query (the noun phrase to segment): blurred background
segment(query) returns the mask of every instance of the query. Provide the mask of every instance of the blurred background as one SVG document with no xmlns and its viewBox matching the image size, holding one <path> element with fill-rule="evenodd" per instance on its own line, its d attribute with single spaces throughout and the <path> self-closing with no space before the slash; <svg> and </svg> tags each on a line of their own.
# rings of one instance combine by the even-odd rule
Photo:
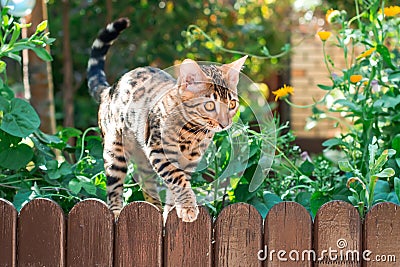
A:
<svg viewBox="0 0 400 267">
<path fill-rule="evenodd" d="M 43 62 L 32 54 L 29 55 L 30 60 L 23 65 L 29 69 L 29 79 L 23 79 L 23 66 L 12 62 L 8 68 L 10 84 L 18 95 L 30 99 L 42 119 L 42 130 L 49 133 L 54 133 L 57 127 L 73 127 L 84 129 L 97 124 L 97 104 L 88 96 L 86 82 L 86 67 L 91 44 L 99 30 L 112 20 L 122 16 L 130 18 L 132 25 L 120 37 L 109 53 L 106 67 L 106 71 L 110 84 L 115 81 L 125 72 L 136 67 L 148 65 L 165 68 L 178 63 L 186 58 L 224 63 L 237 59 L 240 55 L 219 50 L 218 46 L 251 54 L 267 57 L 263 58 L 250 57 L 243 72 L 260 86 L 273 111 L 278 113 L 282 122 L 289 121 L 298 138 L 296 142 L 313 152 L 321 151 L 321 142 L 335 135 L 336 131 L 332 122 L 325 121 L 316 126 L 307 124 L 306 118 L 311 115 L 311 110 L 307 109 L 298 110 L 292 114 L 289 107 L 283 103 L 274 103 L 271 92 L 286 84 L 294 86 L 296 91 L 291 100 L 297 104 L 308 104 L 324 93 L 317 89 L 317 84 L 323 84 L 329 81 L 323 62 L 322 46 L 315 34 L 318 30 L 330 28 L 325 19 L 325 14 L 328 9 L 346 7 L 349 13 L 354 13 L 352 1 L 343 0 L 339 1 L 315 0 L 304 1 L 282 0 L 235 1 L 231 0 L 201 1 L 197 0 L 183 1 L 129 1 L 97 0 L 71 1 L 37 0 L 32 14 L 25 17 L 26 21 L 38 24 L 44 19 L 48 19 L 50 36 L 56 39 L 50 49 L 54 60 L 50 63 Z M 210 37 L 214 42 L 209 41 L 202 35 L 193 31 L 187 31 L 189 25 L 196 25 Z M 329 47 L 331 56 L 335 55 L 334 47 Z M 268 57 L 284 53 L 282 57 Z M 286 50 L 291 47 L 290 53 L 281 52 Z"/>
</svg>

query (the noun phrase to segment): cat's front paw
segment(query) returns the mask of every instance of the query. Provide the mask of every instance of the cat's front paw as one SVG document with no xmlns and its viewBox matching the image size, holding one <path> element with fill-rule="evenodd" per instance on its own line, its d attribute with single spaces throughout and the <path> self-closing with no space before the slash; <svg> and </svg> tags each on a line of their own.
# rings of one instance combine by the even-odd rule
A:
<svg viewBox="0 0 400 267">
<path fill-rule="evenodd" d="M 177 205 L 176 208 L 178 218 L 181 218 L 183 222 L 192 222 L 196 220 L 199 213 L 199 209 L 198 209 L 197 205 L 191 206 L 181 206 Z"/>
<path fill-rule="evenodd" d="M 112 212 L 114 216 L 114 219 L 117 220 L 121 212 L 121 209 L 116 209 L 118 210 L 113 210 Z"/>
</svg>

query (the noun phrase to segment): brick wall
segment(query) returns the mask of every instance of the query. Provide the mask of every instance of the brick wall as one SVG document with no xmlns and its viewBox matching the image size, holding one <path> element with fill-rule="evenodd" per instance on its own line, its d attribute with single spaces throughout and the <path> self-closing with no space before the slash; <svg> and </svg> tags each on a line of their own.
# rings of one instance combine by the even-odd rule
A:
<svg viewBox="0 0 400 267">
<path fill-rule="evenodd" d="M 307 105 L 313 103 L 313 99 L 320 100 L 326 92 L 318 88 L 318 84 L 332 85 L 332 83 L 329 78 L 329 74 L 327 70 L 323 59 L 322 42 L 316 34 L 321 28 L 321 19 L 318 23 L 312 23 L 305 25 L 299 25 L 293 32 L 292 38 L 293 52 L 291 59 L 291 84 L 295 89 L 295 94 L 291 97 L 291 101 L 299 105 Z M 291 113 L 291 124 L 298 137 L 315 138 L 329 138 L 334 136 L 341 130 L 334 127 L 334 120 L 323 120 L 319 122 L 317 126 L 310 130 L 305 129 L 307 118 L 312 114 L 310 109 L 304 109 L 292 108 Z M 343 52 L 333 45 L 334 37 L 332 34 L 326 45 L 326 51 L 332 57 L 336 67 L 335 72 L 339 74 L 341 69 L 345 66 Z"/>
</svg>

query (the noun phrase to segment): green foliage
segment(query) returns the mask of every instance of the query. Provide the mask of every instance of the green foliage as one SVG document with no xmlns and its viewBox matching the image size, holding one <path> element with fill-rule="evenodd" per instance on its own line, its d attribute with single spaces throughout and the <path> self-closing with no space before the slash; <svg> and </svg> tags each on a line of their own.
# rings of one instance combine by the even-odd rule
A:
<svg viewBox="0 0 400 267">
<path fill-rule="evenodd" d="M 18 209 L 29 200 L 36 197 L 48 197 L 58 201 L 63 208 L 68 209 L 79 200 L 85 197 L 91 196 L 105 199 L 105 178 L 102 174 L 103 166 L 101 140 L 96 136 L 86 136 L 90 128 L 83 134 L 77 129 L 64 129 L 55 135 L 47 135 L 39 131 L 40 120 L 34 109 L 27 101 L 15 98 L 13 92 L 8 86 L 5 57 L 21 62 L 21 58 L 19 54 L 23 49 L 29 49 L 33 51 L 43 60 L 52 60 L 52 58 L 44 47 L 54 41 L 45 31 L 47 27 L 47 21 L 40 23 L 33 35 L 27 38 L 21 38 L 21 28 L 31 26 L 21 24 L 6 13 L 8 9 L 5 7 L 1 9 L 0 50 L 0 196 L 13 202 Z M 61 154 L 68 158 L 79 158 L 74 164 L 61 159 Z M 77 137 L 78 146 L 71 146 L 68 142 Z"/>
<path fill-rule="evenodd" d="M 327 93 L 320 102 L 315 103 L 312 109 L 313 115 L 310 120 L 313 124 L 317 121 L 325 118 L 334 119 L 343 130 L 341 136 L 326 141 L 323 145 L 328 149 L 339 148 L 345 153 L 346 159 L 338 162 L 338 166 L 348 179 L 346 184 L 351 193 L 348 199 L 359 211 L 362 216 L 376 203 L 380 201 L 391 201 L 399 204 L 398 191 L 398 178 L 400 174 L 400 136 L 400 117 L 398 113 L 400 98 L 398 71 L 400 60 L 398 48 L 399 38 L 398 26 L 399 22 L 398 18 L 384 15 L 384 2 L 375 0 L 356 3 L 356 15 L 348 20 L 346 11 L 340 11 L 338 16 L 330 21 L 335 37 L 323 42 L 325 64 L 330 75 L 332 85 L 317 85 Z M 338 69 L 330 56 L 326 54 L 325 47 L 331 41 L 342 50 L 346 68 Z M 341 119 L 332 115 L 333 113 L 345 114 Z M 353 53 L 356 49 L 365 51 L 359 55 Z M 322 202 L 325 196 L 320 196 Z"/>
<path fill-rule="evenodd" d="M 396 154 L 396 150 L 390 149 L 384 150 L 379 156 L 377 155 L 378 149 L 377 141 L 375 138 L 369 148 L 369 169 L 365 176 L 363 174 L 359 169 L 355 168 L 347 161 L 339 162 L 339 166 L 342 171 L 348 172 L 354 174 L 355 176 L 348 179 L 347 186 L 352 193 L 352 196 L 349 196 L 349 199 L 353 205 L 357 207 L 361 215 L 363 216 L 367 210 L 371 208 L 374 203 L 385 201 L 393 201 L 399 204 L 399 199 L 393 194 L 391 194 L 392 199 L 388 199 L 391 192 L 389 183 L 382 179 L 389 179 L 395 175 L 395 172 L 391 167 L 383 169 L 388 161 L 388 159 Z"/>
<path fill-rule="evenodd" d="M 98 133 L 98 128 L 90 128 L 82 134 L 78 129 L 66 128 L 54 135 L 47 135 L 37 130 L 24 140 L 16 138 L 12 140 L 13 144 L 9 150 L 5 150 L 0 153 L 0 159 L 3 155 L 5 159 L 0 166 L 0 197 L 8 199 L 18 208 L 33 198 L 40 197 L 50 198 L 58 202 L 65 210 L 69 210 L 79 200 L 89 197 L 94 197 L 105 200 L 106 179 L 103 172 L 102 145 L 101 139 L 97 134 L 88 136 L 89 132 L 94 131 Z M 61 157 L 62 153 L 65 158 L 76 159 L 72 164 Z M 76 138 L 77 146 L 71 146 L 68 142 Z M 1 144 L 4 140 L 5 132 L 0 132 Z M 12 151 L 18 149 L 18 153 Z"/>
</svg>

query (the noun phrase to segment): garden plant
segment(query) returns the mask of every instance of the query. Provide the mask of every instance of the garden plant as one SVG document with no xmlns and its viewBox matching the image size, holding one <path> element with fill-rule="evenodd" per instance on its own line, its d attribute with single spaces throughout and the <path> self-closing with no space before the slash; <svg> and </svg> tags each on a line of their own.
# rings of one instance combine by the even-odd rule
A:
<svg viewBox="0 0 400 267">
<path fill-rule="evenodd" d="M 341 135 L 324 142 L 326 149 L 343 151 L 344 156 L 336 161 L 322 155 L 309 155 L 294 144 L 297 138 L 286 123 L 281 123 L 278 116 L 274 117 L 276 151 L 270 172 L 256 190 L 248 190 L 262 154 L 261 147 L 265 144 L 270 145 L 271 132 L 262 125 L 256 129 L 245 124 L 240 130 L 249 137 L 245 145 L 250 149 L 245 164 L 237 166 L 231 173 L 230 184 L 225 189 L 223 198 L 214 200 L 206 205 L 214 216 L 228 203 L 245 202 L 254 205 L 263 217 L 275 203 L 288 200 L 299 202 L 314 216 L 321 205 L 332 200 L 342 200 L 353 204 L 363 216 L 376 202 L 389 201 L 400 204 L 400 116 L 397 111 L 400 107 L 399 35 L 400 11 L 398 6 L 389 7 L 380 1 L 372 0 L 360 3 L 355 1 L 356 15 L 350 18 L 345 10 L 328 10 L 326 17 L 330 30 L 318 32 L 324 52 L 321 58 L 325 63 L 331 83 L 317 86 L 327 94 L 309 106 L 298 106 L 291 102 L 289 95 L 301 89 L 287 86 L 273 92 L 276 98 L 286 102 L 294 108 L 311 108 L 314 115 L 308 120 L 311 126 L 323 119 L 334 120 L 341 131 Z M 45 46 L 55 42 L 45 30 L 48 22 L 40 24 L 33 35 L 27 38 L 21 38 L 21 29 L 28 26 L 7 14 L 7 7 L 1 9 L 0 68 L 0 197 L 11 201 L 18 210 L 29 200 L 39 197 L 51 198 L 67 211 L 77 202 L 88 197 L 94 197 L 105 200 L 106 181 L 103 168 L 101 137 L 97 127 L 90 127 L 83 131 L 73 128 L 62 128 L 53 136 L 39 131 L 40 121 L 38 115 L 27 101 L 15 97 L 8 84 L 6 59 L 21 62 L 20 53 L 21 49 L 32 49 L 42 60 L 53 60 Z M 230 159 L 229 137 L 228 133 L 219 133 L 213 138 L 216 152 L 207 160 L 212 169 L 207 168 L 197 174 L 194 184 L 200 187 L 216 179 L 225 169 Z M 183 35 L 188 39 L 190 46 L 197 42 L 207 42 L 211 50 L 238 53 L 218 44 L 199 26 L 191 25 Z M 131 177 L 125 187 L 124 200 L 128 202 L 143 199 L 140 188 Z M 330 55 L 324 50 L 327 45 L 335 45 L 340 48 L 346 63 L 345 68 L 338 68 Z M 273 56 L 265 46 L 257 60 L 269 59 L 273 61 L 289 53 L 290 45 L 286 45 L 277 56 Z"/>
</svg>

